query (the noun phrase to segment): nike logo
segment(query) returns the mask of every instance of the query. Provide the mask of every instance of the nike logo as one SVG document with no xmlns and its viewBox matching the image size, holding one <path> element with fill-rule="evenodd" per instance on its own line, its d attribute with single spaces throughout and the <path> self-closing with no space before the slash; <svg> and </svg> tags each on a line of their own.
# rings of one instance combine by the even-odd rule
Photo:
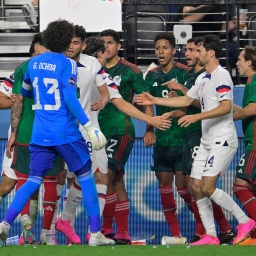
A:
<svg viewBox="0 0 256 256">
<path fill-rule="evenodd" d="M 220 98 L 222 98 L 228 94 L 223 94 L 225 95 L 221 95 Z"/>
<path fill-rule="evenodd" d="M 10 90 L 4 86 L 3 86 L 6 91 L 8 92 Z"/>
<path fill-rule="evenodd" d="M 207 170 L 203 170 L 203 172 L 209 171 L 209 169 L 205 169 Z"/>
<path fill-rule="evenodd" d="M 99 135 L 99 130 L 95 130 L 95 133 L 98 141 L 99 143 L 99 136 L 98 133 Z"/>
</svg>

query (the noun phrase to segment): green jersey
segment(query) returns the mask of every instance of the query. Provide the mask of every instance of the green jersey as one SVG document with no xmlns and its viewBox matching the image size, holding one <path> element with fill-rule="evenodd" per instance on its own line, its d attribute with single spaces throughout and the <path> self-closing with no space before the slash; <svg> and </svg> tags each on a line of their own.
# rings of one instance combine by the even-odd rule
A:
<svg viewBox="0 0 256 256">
<path fill-rule="evenodd" d="M 162 84 L 173 79 L 175 79 L 178 83 L 183 84 L 185 83 L 187 76 L 188 67 L 184 65 L 179 63 L 175 63 L 174 67 L 167 73 L 163 73 L 159 67 L 153 69 L 149 71 L 147 75 L 145 80 L 149 90 L 152 95 L 156 97 L 168 97 L 168 94 L 170 91 L 167 86 L 162 86 Z M 163 146 L 179 146 L 183 145 L 184 138 L 184 130 L 186 129 L 180 127 L 177 122 L 178 122 L 178 118 L 174 118 L 172 121 L 172 126 L 165 131 L 162 131 L 156 128 L 156 144 Z M 173 108 L 164 106 L 156 105 L 156 115 L 161 115 L 167 112 L 173 111 L 178 108 Z M 177 94 L 181 96 L 182 95 L 178 90 Z"/>
<path fill-rule="evenodd" d="M 112 79 L 118 87 L 118 89 L 124 100 L 132 104 L 134 93 L 140 94 L 147 90 L 143 77 L 141 70 L 135 65 L 123 59 L 121 59 L 116 65 L 110 68 L 104 67 L 105 72 L 111 75 Z M 108 103 L 103 110 L 99 111 L 98 119 L 101 130 L 106 137 L 117 135 L 128 135 L 135 139 L 135 130 L 131 118 L 120 111 L 112 103 Z"/>
<path fill-rule="evenodd" d="M 34 99 L 30 99 L 24 96 L 23 100 L 22 113 L 17 133 L 17 142 L 23 144 L 29 144 L 31 140 L 32 131 L 34 118 L 34 111 L 32 110 L 32 106 L 34 103 Z M 23 78 L 26 72 L 28 64 L 30 60 L 30 59 L 23 63 L 15 70 L 14 77 L 14 84 L 12 92 L 15 94 L 21 94 L 21 90 L 23 81 Z"/>
<path fill-rule="evenodd" d="M 185 86 L 189 89 L 194 85 L 197 78 L 201 73 L 205 71 L 205 69 L 203 69 L 195 73 L 193 68 L 191 70 L 187 72 L 187 79 L 184 85 Z M 186 128 L 185 129 L 185 134 L 186 134 L 199 130 L 201 130 L 201 121 L 198 121 L 198 122 L 191 124 Z M 201 112 L 201 110 L 192 105 L 188 107 L 187 108 L 187 115 L 193 115 Z"/>
<path fill-rule="evenodd" d="M 255 142 L 256 135 L 256 131 L 255 126 L 256 128 L 256 122 L 255 115 L 253 115 L 242 120 L 242 124 L 244 135 L 246 150 L 256 150 L 256 140 Z M 246 82 L 248 82 L 245 87 L 244 93 L 242 106 L 245 107 L 250 103 L 256 103 L 256 74 L 255 74 Z"/>
</svg>

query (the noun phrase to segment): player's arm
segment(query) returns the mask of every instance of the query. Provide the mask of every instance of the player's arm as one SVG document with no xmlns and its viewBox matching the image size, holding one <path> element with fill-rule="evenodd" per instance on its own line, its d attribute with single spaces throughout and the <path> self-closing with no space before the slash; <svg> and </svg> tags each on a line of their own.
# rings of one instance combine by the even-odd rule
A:
<svg viewBox="0 0 256 256">
<path fill-rule="evenodd" d="M 234 111 L 233 118 L 235 120 L 240 120 L 251 116 L 255 116 L 256 114 L 256 103 L 252 102 L 250 103 L 245 107 L 244 108 L 238 107 L 237 109 L 234 105 L 233 107 Z"/>
<path fill-rule="evenodd" d="M 184 21 L 188 22 L 188 23 L 201 21 L 205 16 L 208 13 L 216 6 L 214 5 L 201 5 L 197 7 L 191 6 L 184 6 L 183 9 L 183 17 Z"/>
<path fill-rule="evenodd" d="M 211 110 L 203 112 L 193 115 L 187 115 L 183 117 L 178 120 L 178 124 L 182 127 L 186 127 L 193 123 L 197 122 L 198 121 L 208 119 L 212 119 L 223 116 L 230 113 L 232 110 L 232 105 L 231 100 L 229 100 L 228 99 L 220 102 L 219 106 Z"/>
<path fill-rule="evenodd" d="M 92 111 L 98 111 L 103 109 L 108 102 L 110 97 L 109 96 L 109 92 L 107 86 L 107 84 L 105 83 L 102 85 L 97 87 L 98 90 L 100 95 L 100 99 L 92 103 L 91 108 Z"/>
<path fill-rule="evenodd" d="M 116 98 L 112 99 L 112 102 L 119 110 L 127 115 L 145 122 L 150 124 L 150 125 L 154 126 L 159 129 L 164 130 L 167 128 L 169 128 L 171 125 L 171 121 L 166 119 L 163 117 L 158 117 L 160 116 L 153 117 L 146 114 L 140 111 L 135 107 L 133 105 L 126 101 L 122 98 Z"/>
<path fill-rule="evenodd" d="M 7 95 L 0 91 L 0 109 L 2 110 L 6 109 L 10 109 L 11 107 L 12 102 L 11 97 L 10 99 Z"/>
<path fill-rule="evenodd" d="M 21 93 L 24 97 L 33 98 L 34 98 L 33 89 L 33 87 L 29 77 L 28 72 L 26 72 L 24 76 L 22 86 Z"/>
</svg>

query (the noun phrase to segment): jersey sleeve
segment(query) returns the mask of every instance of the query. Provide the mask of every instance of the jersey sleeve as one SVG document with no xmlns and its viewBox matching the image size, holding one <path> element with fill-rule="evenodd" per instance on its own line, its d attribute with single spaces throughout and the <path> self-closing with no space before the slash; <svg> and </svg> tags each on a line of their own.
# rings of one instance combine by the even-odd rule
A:
<svg viewBox="0 0 256 256">
<path fill-rule="evenodd" d="M 94 63 L 95 71 L 95 78 L 94 83 L 95 81 L 96 86 L 101 86 L 105 83 L 104 78 L 104 74 L 105 72 L 103 68 L 97 59 L 95 59 L 95 65 Z"/>
<path fill-rule="evenodd" d="M 216 90 L 218 94 L 219 101 L 228 100 L 233 100 L 233 83 L 229 74 L 227 70 L 223 69 L 222 73 L 221 75 L 217 77 L 216 81 L 214 81 L 214 83 L 216 86 Z"/>
<path fill-rule="evenodd" d="M 199 88 L 199 84 L 200 78 L 198 77 L 195 82 L 195 84 L 191 87 L 187 93 L 187 96 L 194 99 L 198 99 L 199 97 L 198 92 Z"/>
<path fill-rule="evenodd" d="M 68 58 L 67 59 L 66 63 L 62 66 L 64 66 L 64 70 L 63 70 L 61 79 L 63 92 L 64 100 L 68 108 L 72 114 L 80 123 L 82 125 L 86 124 L 89 120 L 76 96 L 76 92 L 77 72 L 77 66 L 76 62 Z"/>
<path fill-rule="evenodd" d="M 5 78 L 3 82 L 0 83 L 0 91 L 8 97 L 11 98 L 13 86 L 14 80 L 14 75 L 13 72 L 10 76 Z"/>
<path fill-rule="evenodd" d="M 28 71 L 27 71 L 24 76 L 24 78 L 22 77 L 21 79 L 20 74 L 20 72 L 14 73 L 17 75 L 14 75 L 15 83 L 18 89 L 20 86 L 21 83 L 21 88 L 20 95 L 21 93 L 24 97 L 33 98 L 34 98 L 33 89 L 32 83 L 29 76 Z M 19 93 L 18 90 L 17 93 Z"/>
</svg>

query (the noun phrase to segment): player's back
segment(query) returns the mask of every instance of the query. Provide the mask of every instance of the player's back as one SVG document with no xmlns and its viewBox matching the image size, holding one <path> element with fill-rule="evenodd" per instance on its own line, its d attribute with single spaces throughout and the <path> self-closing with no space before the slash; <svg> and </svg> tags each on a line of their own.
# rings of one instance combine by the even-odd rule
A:
<svg viewBox="0 0 256 256">
<path fill-rule="evenodd" d="M 64 89 L 66 95 L 75 93 L 76 89 L 75 88 L 77 76 L 77 70 L 76 63 L 61 53 L 55 53 L 47 52 L 43 54 L 32 58 L 29 64 L 27 73 L 24 79 L 25 83 L 33 84 L 35 103 L 32 108 L 35 110 L 35 117 L 32 138 L 32 143 L 47 146 L 64 144 L 73 141 L 80 139 L 81 137 L 76 120 L 67 107 L 64 97 Z"/>
</svg>

